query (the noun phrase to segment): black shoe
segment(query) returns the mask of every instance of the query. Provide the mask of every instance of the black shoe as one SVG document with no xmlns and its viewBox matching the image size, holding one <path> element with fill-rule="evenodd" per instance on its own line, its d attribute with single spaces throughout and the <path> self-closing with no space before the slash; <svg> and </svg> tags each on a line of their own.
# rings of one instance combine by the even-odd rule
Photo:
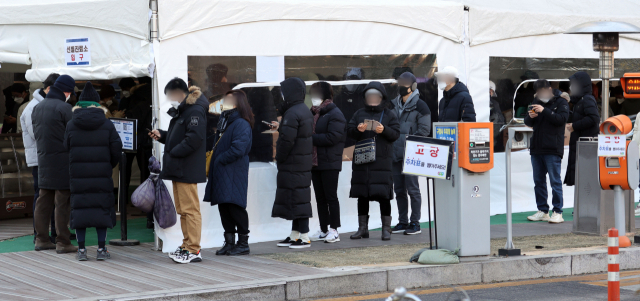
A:
<svg viewBox="0 0 640 301">
<path fill-rule="evenodd" d="M 294 249 L 309 248 L 311 244 L 311 242 L 309 241 L 303 241 L 300 239 L 298 239 L 289 246 L 289 248 Z"/>
<path fill-rule="evenodd" d="M 418 223 L 412 222 L 406 230 L 404 231 L 404 235 L 411 235 L 420 234 L 421 232 L 420 224 Z"/>
<path fill-rule="evenodd" d="M 248 240 L 249 236 L 247 235 L 240 235 L 239 233 L 238 238 L 238 242 L 236 243 L 234 248 L 227 253 L 228 256 L 232 256 L 249 255 L 250 251 L 248 243 Z"/>
<path fill-rule="evenodd" d="M 286 239 L 277 243 L 277 246 L 280 247 L 289 247 L 294 241 L 291 240 L 290 237 L 287 237 Z"/>
<path fill-rule="evenodd" d="M 228 252 L 234 248 L 235 246 L 235 233 L 224 233 L 225 242 L 224 246 L 215 253 L 217 255 L 228 255 Z"/>
<path fill-rule="evenodd" d="M 382 231 L 381 238 L 383 241 L 387 241 L 391 239 L 391 227 L 392 217 L 390 216 L 381 216 L 382 226 Z"/>
<path fill-rule="evenodd" d="M 364 215 L 366 216 L 358 216 L 358 220 L 359 226 L 357 232 L 350 236 L 350 239 L 356 239 L 369 238 L 369 234 L 368 225 L 369 215 Z"/>
<path fill-rule="evenodd" d="M 396 234 L 401 233 L 405 233 L 406 230 L 409 229 L 410 225 L 408 224 L 402 223 L 398 223 L 391 231 L 391 233 Z"/>
</svg>

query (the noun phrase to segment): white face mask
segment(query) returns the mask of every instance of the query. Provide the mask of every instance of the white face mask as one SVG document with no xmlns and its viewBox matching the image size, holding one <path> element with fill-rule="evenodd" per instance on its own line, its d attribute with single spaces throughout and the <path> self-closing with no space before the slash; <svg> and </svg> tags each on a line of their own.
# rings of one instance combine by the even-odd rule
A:
<svg viewBox="0 0 640 301">
<path fill-rule="evenodd" d="M 234 105 L 228 104 L 223 102 L 222 106 L 221 107 L 221 111 L 226 111 L 234 109 L 235 107 Z"/>
<path fill-rule="evenodd" d="M 106 105 L 109 106 L 113 103 L 112 100 L 108 100 L 110 101 L 106 101 Z"/>
<path fill-rule="evenodd" d="M 24 98 L 20 97 L 15 97 L 14 100 L 17 104 L 21 104 L 24 100 Z"/>
<path fill-rule="evenodd" d="M 170 101 L 170 103 L 173 108 L 177 109 L 180 104 L 180 102 L 174 101 Z"/>
<path fill-rule="evenodd" d="M 130 97 L 130 92 L 128 91 L 123 91 L 122 93 L 123 97 Z"/>
<path fill-rule="evenodd" d="M 447 83 L 445 82 L 438 82 L 438 87 L 439 89 L 444 91 L 447 85 Z"/>
<path fill-rule="evenodd" d="M 67 96 L 66 97 L 65 103 L 66 101 L 67 103 L 70 98 L 70 95 L 69 95 Z"/>
<path fill-rule="evenodd" d="M 548 103 L 550 100 L 550 98 L 540 98 L 539 100 L 544 103 Z"/>
<path fill-rule="evenodd" d="M 311 99 L 313 107 L 314 106 L 318 106 L 322 104 L 323 100 L 319 98 L 313 97 Z"/>
</svg>

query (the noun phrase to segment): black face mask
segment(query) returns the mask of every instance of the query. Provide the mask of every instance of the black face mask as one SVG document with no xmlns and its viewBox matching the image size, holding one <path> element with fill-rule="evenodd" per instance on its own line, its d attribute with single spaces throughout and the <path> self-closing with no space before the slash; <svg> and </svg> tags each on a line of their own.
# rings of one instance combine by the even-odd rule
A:
<svg viewBox="0 0 640 301">
<path fill-rule="evenodd" d="M 409 94 L 410 94 L 409 89 L 409 87 L 401 86 L 399 86 L 398 89 L 398 93 L 403 97 Z"/>
</svg>

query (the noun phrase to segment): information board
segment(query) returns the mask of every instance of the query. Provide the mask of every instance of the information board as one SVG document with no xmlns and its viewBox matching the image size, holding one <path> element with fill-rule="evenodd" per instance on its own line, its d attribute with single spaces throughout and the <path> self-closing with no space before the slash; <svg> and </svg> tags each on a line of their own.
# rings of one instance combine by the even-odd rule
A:
<svg viewBox="0 0 640 301">
<path fill-rule="evenodd" d="M 437 139 L 418 136 L 413 136 L 407 135 L 405 146 L 405 151 L 403 163 L 403 173 L 411 175 L 422 176 L 439 179 L 449 180 L 451 176 L 451 167 L 453 156 L 453 148 L 454 142 L 449 140 Z"/>
<path fill-rule="evenodd" d="M 598 157 L 626 157 L 626 135 L 598 135 Z"/>
<path fill-rule="evenodd" d="M 114 125 L 119 135 L 123 145 L 123 151 L 132 152 L 137 152 L 137 119 L 113 118 L 109 118 Z"/>
<path fill-rule="evenodd" d="M 90 41 L 88 37 L 86 38 L 75 38 L 65 39 L 65 62 L 67 66 L 91 66 L 91 60 Z"/>
</svg>

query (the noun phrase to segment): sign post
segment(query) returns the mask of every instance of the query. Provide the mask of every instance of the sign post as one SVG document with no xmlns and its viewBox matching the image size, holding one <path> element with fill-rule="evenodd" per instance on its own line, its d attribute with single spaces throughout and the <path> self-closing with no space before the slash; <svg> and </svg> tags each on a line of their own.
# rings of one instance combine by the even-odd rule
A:
<svg viewBox="0 0 640 301">
<path fill-rule="evenodd" d="M 138 245 L 141 243 L 137 240 L 127 240 L 127 210 L 128 188 L 126 168 L 127 161 L 126 154 L 127 152 L 134 153 L 137 151 L 137 119 L 113 118 L 109 118 L 114 125 L 121 139 L 123 146 L 123 151 L 121 155 L 119 166 L 119 194 L 118 198 L 121 226 L 121 239 L 113 239 L 109 241 L 109 245 L 124 246 Z"/>
</svg>

